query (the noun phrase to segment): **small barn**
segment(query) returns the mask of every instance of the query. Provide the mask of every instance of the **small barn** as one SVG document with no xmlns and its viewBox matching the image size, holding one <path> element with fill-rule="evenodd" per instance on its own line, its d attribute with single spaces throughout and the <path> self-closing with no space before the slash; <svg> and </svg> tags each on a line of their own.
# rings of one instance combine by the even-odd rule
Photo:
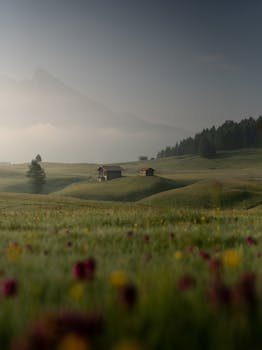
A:
<svg viewBox="0 0 262 350">
<path fill-rule="evenodd" d="M 122 171 L 123 169 L 119 166 L 107 166 L 101 165 L 98 169 L 98 181 L 100 182 L 114 179 L 119 178 L 122 176 Z"/>
<path fill-rule="evenodd" d="M 139 170 L 139 174 L 142 176 L 154 176 L 154 174 L 155 170 L 152 168 L 143 168 Z"/>
</svg>

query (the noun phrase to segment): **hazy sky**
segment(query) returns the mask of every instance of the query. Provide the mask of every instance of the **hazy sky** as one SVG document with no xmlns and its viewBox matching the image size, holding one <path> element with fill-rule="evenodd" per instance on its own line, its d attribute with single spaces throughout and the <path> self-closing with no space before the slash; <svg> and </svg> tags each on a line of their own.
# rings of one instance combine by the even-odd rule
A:
<svg viewBox="0 0 262 350">
<path fill-rule="evenodd" d="M 7 75 L 19 80 L 31 77 L 36 68 L 41 67 L 58 77 L 67 84 L 83 92 L 91 98 L 102 103 L 117 112 L 130 112 L 146 120 L 165 123 L 192 131 L 199 130 L 206 126 L 217 125 L 227 119 L 239 120 L 247 116 L 257 116 L 262 113 L 261 93 L 262 81 L 262 47 L 261 43 L 262 31 L 262 0 L 243 1 L 239 0 L 197 0 L 64 0 L 0 0 L 0 74 Z"/>
</svg>

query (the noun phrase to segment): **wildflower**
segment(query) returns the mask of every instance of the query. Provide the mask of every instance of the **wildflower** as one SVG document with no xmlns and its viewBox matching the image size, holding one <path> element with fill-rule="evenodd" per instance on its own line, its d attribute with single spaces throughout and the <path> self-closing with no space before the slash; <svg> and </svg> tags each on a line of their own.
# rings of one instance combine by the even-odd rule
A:
<svg viewBox="0 0 262 350">
<path fill-rule="evenodd" d="M 131 237 L 133 235 L 133 231 L 128 231 L 127 234 L 128 237 Z"/>
<path fill-rule="evenodd" d="M 170 231 L 169 237 L 172 241 L 175 237 L 175 234 L 171 232 Z"/>
<path fill-rule="evenodd" d="M 118 270 L 113 272 L 112 272 L 109 277 L 109 282 L 112 286 L 119 287 L 124 285 L 127 281 L 127 277 L 124 271 Z"/>
<path fill-rule="evenodd" d="M 55 323 L 57 335 L 63 335 L 72 332 L 78 334 L 82 336 L 88 336 L 93 335 L 101 331 L 103 324 L 103 319 L 101 315 L 96 313 L 92 314 L 87 314 L 78 312 L 70 311 L 63 311 L 53 316 L 53 323 Z"/>
<path fill-rule="evenodd" d="M 58 345 L 58 350 L 89 350 L 90 348 L 90 346 L 86 339 L 79 335 L 71 332 L 71 333 L 66 334 L 61 340 Z"/>
<path fill-rule="evenodd" d="M 202 223 L 206 222 L 206 217 L 205 216 L 201 216 L 200 220 Z"/>
<path fill-rule="evenodd" d="M 184 291 L 193 287 L 195 287 L 196 283 L 195 278 L 188 274 L 186 274 L 179 278 L 177 285 L 179 290 Z"/>
<path fill-rule="evenodd" d="M 229 305 L 231 303 L 232 297 L 232 293 L 231 289 L 222 282 L 221 279 L 218 278 L 214 279 L 214 280 L 209 288 L 208 293 L 209 298 L 212 303 L 217 307 Z"/>
<path fill-rule="evenodd" d="M 7 259 L 12 262 L 14 262 L 18 261 L 21 257 L 23 250 L 21 246 L 16 242 L 13 242 L 7 247 L 6 252 Z"/>
<path fill-rule="evenodd" d="M 249 236 L 246 237 L 245 240 L 248 245 L 256 245 L 257 243 L 257 241 L 249 235 Z"/>
<path fill-rule="evenodd" d="M 135 229 L 138 228 L 138 224 L 136 223 L 135 222 L 133 226 Z"/>
<path fill-rule="evenodd" d="M 80 262 L 76 262 L 73 267 L 73 272 L 72 270 L 73 276 L 77 279 L 84 279 L 86 277 L 86 273 L 85 262 L 81 262 L 83 261 Z"/>
<path fill-rule="evenodd" d="M 234 294 L 236 301 L 244 302 L 248 306 L 253 308 L 257 303 L 256 281 L 256 276 L 253 272 L 247 271 L 241 276 L 239 280 L 236 284 L 234 290 Z"/>
<path fill-rule="evenodd" d="M 144 234 L 143 237 L 144 242 L 147 243 L 148 243 L 150 238 L 148 234 Z"/>
<path fill-rule="evenodd" d="M 119 287 L 118 293 L 120 302 L 125 306 L 130 309 L 134 306 L 137 300 L 138 293 L 137 292 L 137 288 L 131 283 L 127 283 Z"/>
<path fill-rule="evenodd" d="M 123 340 L 116 344 L 113 348 L 113 350 L 143 350 L 144 348 L 140 343 L 134 340 Z"/>
<path fill-rule="evenodd" d="M 17 294 L 18 287 L 17 282 L 15 279 L 6 279 L 2 281 L 1 287 L 2 293 L 5 297 L 9 297 L 13 296 Z"/>
<path fill-rule="evenodd" d="M 84 287 L 82 283 L 78 283 L 74 285 L 73 285 L 69 291 L 69 295 L 72 297 L 70 298 L 77 299 L 81 298 L 84 292 Z"/>
<path fill-rule="evenodd" d="M 80 261 L 74 264 L 72 274 L 73 272 L 73 276 L 77 279 L 86 279 L 90 280 L 94 278 L 94 274 L 96 266 L 96 262 L 94 258 L 92 256 L 85 261 Z"/>
<path fill-rule="evenodd" d="M 235 267 L 239 265 L 241 261 L 241 255 L 239 251 L 240 250 L 234 249 L 227 249 L 229 250 L 225 250 L 223 254 L 223 259 L 224 265 L 232 267 Z"/>
<path fill-rule="evenodd" d="M 183 256 L 183 253 L 180 251 L 176 251 L 174 255 L 175 259 L 177 260 L 181 260 Z"/>
<path fill-rule="evenodd" d="M 210 258 L 211 258 L 209 253 L 205 251 L 199 251 L 199 256 L 204 260 L 210 260 Z"/>
</svg>

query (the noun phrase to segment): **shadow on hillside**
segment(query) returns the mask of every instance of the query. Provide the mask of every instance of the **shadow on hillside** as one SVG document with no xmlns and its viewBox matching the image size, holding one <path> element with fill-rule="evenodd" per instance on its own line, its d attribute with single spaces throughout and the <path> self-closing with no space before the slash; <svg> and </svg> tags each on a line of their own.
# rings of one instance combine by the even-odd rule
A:
<svg viewBox="0 0 262 350">
<path fill-rule="evenodd" d="M 42 194 L 49 194 L 63 189 L 69 185 L 80 182 L 90 180 L 90 178 L 88 177 L 69 177 L 65 178 L 61 178 L 47 179 L 46 184 L 45 184 L 43 189 Z M 32 188 L 27 180 L 26 182 L 13 185 L 6 187 L 4 192 L 21 193 L 33 193 Z"/>
</svg>

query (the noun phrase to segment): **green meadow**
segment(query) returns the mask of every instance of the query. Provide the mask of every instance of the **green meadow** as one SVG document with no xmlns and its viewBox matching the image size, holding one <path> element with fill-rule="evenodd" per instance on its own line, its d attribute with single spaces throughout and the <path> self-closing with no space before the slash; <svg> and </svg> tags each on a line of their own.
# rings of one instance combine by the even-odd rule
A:
<svg viewBox="0 0 262 350">
<path fill-rule="evenodd" d="M 173 157 L 140 162 L 122 163 L 124 177 L 104 183 L 96 183 L 97 164 L 43 164 L 47 175 L 47 181 L 43 195 L 32 194 L 26 177 L 27 165 L 0 165 L 0 229 L 1 245 L 0 266 L 1 285 L 0 330 L 1 349 L 31 349 L 85 350 L 94 349 L 130 350 L 171 349 L 262 349 L 262 285 L 261 272 L 262 246 L 262 150 L 243 150 L 218 154 L 217 158 L 209 160 L 198 157 Z M 156 176 L 145 178 L 137 176 L 139 168 L 149 166 L 156 169 Z"/>
</svg>

